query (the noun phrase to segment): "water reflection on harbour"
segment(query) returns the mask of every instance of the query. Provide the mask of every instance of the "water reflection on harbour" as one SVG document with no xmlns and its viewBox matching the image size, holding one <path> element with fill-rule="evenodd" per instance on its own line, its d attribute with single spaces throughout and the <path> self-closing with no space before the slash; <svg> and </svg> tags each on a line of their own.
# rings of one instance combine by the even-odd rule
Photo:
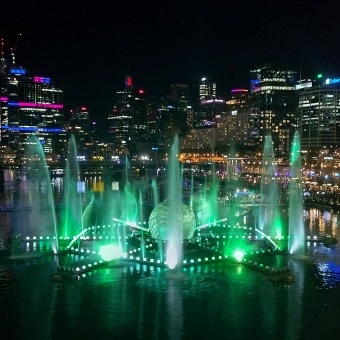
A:
<svg viewBox="0 0 340 340">
<path fill-rule="evenodd" d="M 17 327 L 5 327 L 5 338 L 26 339 L 89 339 L 93 338 L 178 339 L 206 338 L 217 339 L 225 338 L 246 339 L 251 334 L 253 339 L 273 337 L 277 339 L 302 339 L 314 329 L 318 334 L 322 328 L 324 336 L 331 336 L 331 325 L 326 315 L 321 322 L 317 317 L 319 308 L 324 312 L 334 313 L 338 310 L 327 309 L 330 298 L 312 276 L 318 273 L 302 259 L 291 259 L 290 265 L 296 279 L 295 283 L 287 287 L 275 287 L 264 277 L 246 267 L 225 264 L 205 265 L 196 270 L 190 269 L 185 270 L 185 279 L 167 279 L 165 272 L 158 268 L 143 268 L 139 265 L 113 266 L 95 271 L 70 285 L 66 284 L 56 284 L 49 279 L 54 270 L 55 259 L 50 257 L 31 260 L 27 259 L 11 262 L 1 259 L 0 290 L 2 298 L 0 305 L 0 315 L 2 322 L 15 322 Z M 340 298 L 339 287 L 332 284 L 328 287 L 333 289 L 332 299 Z M 308 318 L 308 329 L 303 325 Z"/>
</svg>

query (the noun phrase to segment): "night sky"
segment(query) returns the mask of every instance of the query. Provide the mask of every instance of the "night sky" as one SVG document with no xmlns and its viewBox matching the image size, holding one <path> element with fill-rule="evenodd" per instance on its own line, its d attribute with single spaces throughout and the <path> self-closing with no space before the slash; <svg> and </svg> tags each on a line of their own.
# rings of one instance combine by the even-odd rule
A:
<svg viewBox="0 0 340 340">
<path fill-rule="evenodd" d="M 249 87 L 249 70 L 267 62 L 287 62 L 296 65 L 297 70 L 301 66 L 303 78 L 320 72 L 330 76 L 340 76 L 340 26 L 339 21 L 340 1 L 290 0 L 282 1 L 270 0 L 252 1 L 248 0 L 220 1 L 113 1 L 4 1 L 0 9 L 0 36 L 5 39 L 5 51 L 16 44 L 18 34 L 23 33 L 16 52 L 17 64 L 24 66 L 36 75 L 51 77 L 63 87 L 66 111 L 75 106 L 89 106 L 91 118 L 102 124 L 112 109 L 115 92 L 124 88 L 124 76 L 129 74 L 133 76 L 134 85 L 145 90 L 147 99 L 154 100 L 168 93 L 172 83 L 189 83 L 192 101 L 197 100 L 200 77 L 210 76 L 217 81 L 217 95 L 228 99 L 231 88 Z"/>
</svg>

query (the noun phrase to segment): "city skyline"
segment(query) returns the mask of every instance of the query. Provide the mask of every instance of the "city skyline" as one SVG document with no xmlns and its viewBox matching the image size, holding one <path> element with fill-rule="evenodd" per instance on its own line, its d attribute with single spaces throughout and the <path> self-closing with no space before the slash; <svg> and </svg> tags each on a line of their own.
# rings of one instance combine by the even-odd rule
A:
<svg viewBox="0 0 340 340">
<path fill-rule="evenodd" d="M 233 87 L 249 87 L 249 70 L 267 62 L 287 62 L 302 68 L 302 76 L 320 72 L 335 75 L 340 74 L 337 61 L 340 55 L 340 48 L 334 47 L 332 35 L 320 30 L 319 23 L 324 21 L 329 32 L 336 30 L 336 2 L 327 0 L 321 7 L 313 3 L 300 5 L 292 2 L 291 5 L 263 1 L 260 5 L 241 1 L 227 5 L 218 1 L 213 5 L 188 3 L 177 6 L 170 4 L 157 4 L 135 3 L 130 1 L 109 3 L 93 8 L 81 6 L 79 2 L 74 2 L 66 7 L 56 3 L 34 2 L 35 6 L 20 1 L 15 5 L 4 5 L 3 13 L 7 13 L 1 22 L 1 35 L 5 40 L 5 52 L 15 46 L 20 32 L 22 36 L 16 50 L 16 61 L 36 74 L 53 78 L 62 85 L 65 95 L 65 112 L 74 107 L 84 105 L 90 107 L 90 114 L 102 120 L 111 112 L 115 93 L 123 88 L 124 75 L 132 74 L 136 86 L 145 89 L 147 98 L 155 99 L 168 94 L 171 83 L 188 83 L 192 99 L 198 98 L 198 84 L 202 77 L 211 77 L 217 84 L 217 96 L 227 97 Z"/>
</svg>

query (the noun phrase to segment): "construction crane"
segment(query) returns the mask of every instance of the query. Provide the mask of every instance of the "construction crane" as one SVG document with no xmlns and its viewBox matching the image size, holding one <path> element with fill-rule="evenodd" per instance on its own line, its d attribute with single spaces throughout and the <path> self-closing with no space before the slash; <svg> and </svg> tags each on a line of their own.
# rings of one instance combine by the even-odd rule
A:
<svg viewBox="0 0 340 340">
<path fill-rule="evenodd" d="M 15 53 L 19 42 L 22 34 L 20 33 L 16 43 L 14 47 L 15 48 L 11 48 L 11 54 L 10 52 L 12 59 L 12 64 L 15 65 Z"/>
</svg>

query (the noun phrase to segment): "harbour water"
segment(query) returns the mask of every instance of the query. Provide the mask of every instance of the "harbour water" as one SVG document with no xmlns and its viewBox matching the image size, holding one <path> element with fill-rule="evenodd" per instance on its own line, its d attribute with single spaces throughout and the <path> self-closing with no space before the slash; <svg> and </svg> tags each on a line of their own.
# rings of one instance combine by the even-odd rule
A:
<svg viewBox="0 0 340 340">
<path fill-rule="evenodd" d="M 275 267 L 288 262 L 296 281 L 288 286 L 272 284 L 266 276 L 243 265 L 226 262 L 204 264 L 183 268 L 181 275 L 172 276 L 166 268 L 122 261 L 118 261 L 81 275 L 77 281 L 55 283 L 50 279 L 59 262 L 58 256 L 46 253 L 36 241 L 36 251 L 30 251 L 25 255 L 11 256 L 0 250 L 0 312 L 1 338 L 6 339 L 200 339 L 303 339 L 329 338 L 335 339 L 339 337 L 337 328 L 340 309 L 340 244 L 327 248 L 312 241 L 306 243 L 306 256 L 274 256 L 267 260 Z M 30 225 L 30 210 L 43 206 L 43 192 L 40 203 L 37 197 L 31 197 L 27 182 L 4 181 L 0 195 L 0 206 L 16 206 L 20 201 L 21 209 L 0 212 L 0 232 L 4 234 L 14 231 L 21 232 Z M 309 236 L 327 232 L 340 240 L 340 214 L 336 211 L 314 208 L 304 210 L 304 224 Z M 101 224 L 112 208 L 105 207 L 105 191 L 99 190 L 95 197 L 91 220 Z M 53 179 L 53 190 L 57 204 L 62 196 L 63 179 Z M 64 263 L 77 261 L 82 255 L 69 255 L 65 256 Z M 100 186 L 98 178 L 87 179 L 86 186 Z M 84 204 L 92 198 L 83 195 Z"/>
</svg>

